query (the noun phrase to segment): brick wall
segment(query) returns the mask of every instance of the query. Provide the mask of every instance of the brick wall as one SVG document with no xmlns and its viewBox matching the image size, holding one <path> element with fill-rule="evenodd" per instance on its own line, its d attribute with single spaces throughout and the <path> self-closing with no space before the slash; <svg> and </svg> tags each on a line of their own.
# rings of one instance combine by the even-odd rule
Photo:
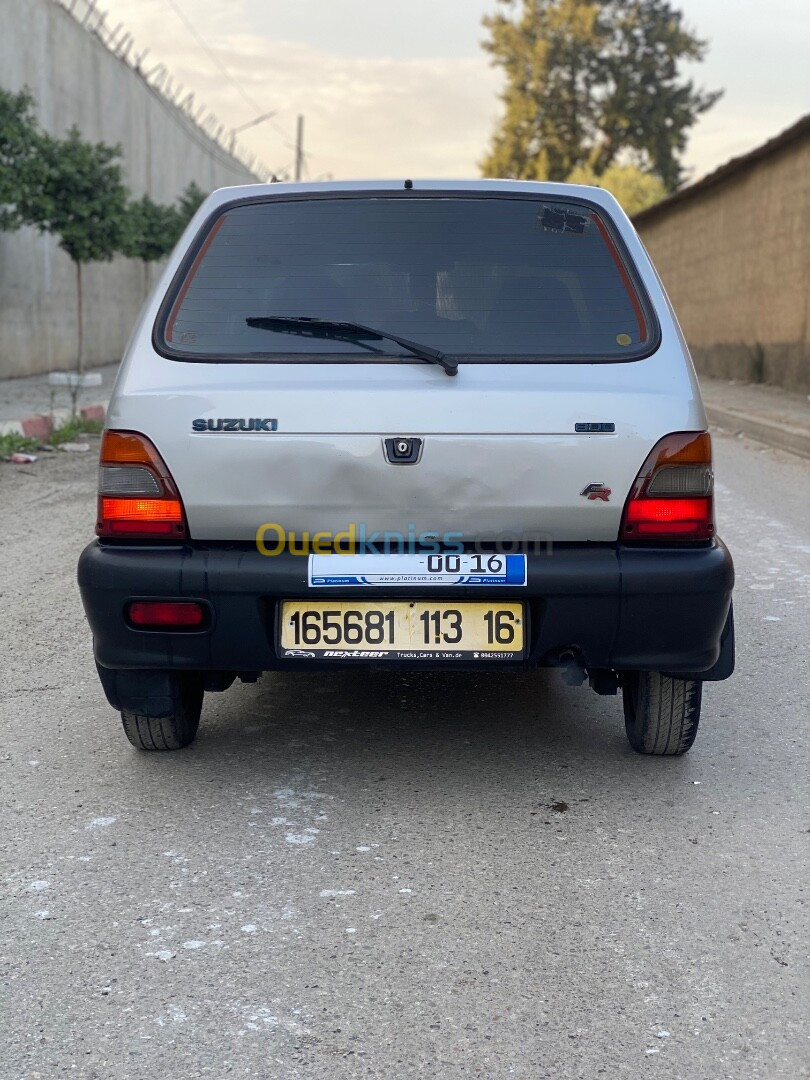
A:
<svg viewBox="0 0 810 1080">
<path fill-rule="evenodd" d="M 747 381 L 773 383 L 794 390 L 810 393 L 810 130 L 786 143 L 773 140 L 773 149 L 759 157 L 753 154 L 718 171 L 714 181 L 700 184 L 638 216 L 636 225 L 671 298 L 699 372 Z"/>
</svg>

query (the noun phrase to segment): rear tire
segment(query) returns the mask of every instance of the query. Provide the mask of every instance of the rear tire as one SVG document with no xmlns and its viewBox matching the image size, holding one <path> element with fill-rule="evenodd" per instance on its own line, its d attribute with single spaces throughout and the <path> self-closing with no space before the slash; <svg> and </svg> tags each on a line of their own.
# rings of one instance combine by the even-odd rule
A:
<svg viewBox="0 0 810 1080">
<path fill-rule="evenodd" d="M 702 682 L 675 678 L 656 672 L 627 672 L 623 678 L 623 693 L 625 724 L 628 740 L 635 751 L 644 754 L 662 756 L 678 756 L 688 752 L 696 737 L 700 718 L 702 694 Z"/>
<path fill-rule="evenodd" d="M 203 697 L 202 680 L 197 676 L 179 674 L 174 712 L 168 716 L 152 717 L 126 711 L 121 712 L 124 731 L 130 743 L 139 750 L 150 751 L 167 751 L 185 748 L 193 742 L 199 726 Z"/>
</svg>

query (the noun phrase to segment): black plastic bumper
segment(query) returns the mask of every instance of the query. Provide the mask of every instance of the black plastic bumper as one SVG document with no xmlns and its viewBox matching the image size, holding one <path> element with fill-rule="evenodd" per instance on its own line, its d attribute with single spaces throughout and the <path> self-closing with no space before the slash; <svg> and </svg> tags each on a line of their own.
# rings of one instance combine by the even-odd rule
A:
<svg viewBox="0 0 810 1080">
<path fill-rule="evenodd" d="M 549 553 L 528 555 L 528 585 L 522 588 L 455 587 L 450 596 L 433 589 L 414 589 L 408 596 L 458 600 L 521 600 L 529 603 L 529 644 L 526 657 L 507 666 L 527 669 L 552 664 L 571 649 L 589 670 L 649 670 L 725 679 L 733 668 L 733 636 L 719 663 L 723 634 L 729 612 L 734 575 L 730 554 L 719 540 L 701 547 L 624 547 L 612 545 L 558 545 Z M 211 544 L 120 546 L 93 542 L 82 552 L 77 573 L 82 599 L 93 634 L 97 663 L 107 669 L 191 670 L 228 673 L 332 668 L 336 662 L 279 658 L 274 640 L 279 601 L 317 595 L 322 600 L 324 591 L 307 587 L 307 557 L 285 554 L 266 558 L 255 547 Z M 210 619 L 204 630 L 191 632 L 143 631 L 128 626 L 124 612 L 129 600 L 152 598 L 197 599 L 210 607 Z M 384 588 L 329 590 L 334 599 L 392 597 Z M 371 662 L 371 666 L 408 667 L 407 661 Z M 467 661 L 430 664 L 455 669 L 468 665 Z"/>
</svg>

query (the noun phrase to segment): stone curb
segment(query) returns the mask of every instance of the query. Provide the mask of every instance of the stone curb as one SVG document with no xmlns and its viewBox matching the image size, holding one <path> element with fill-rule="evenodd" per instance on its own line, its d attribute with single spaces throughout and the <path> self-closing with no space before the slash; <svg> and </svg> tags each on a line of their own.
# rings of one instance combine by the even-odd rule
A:
<svg viewBox="0 0 810 1080">
<path fill-rule="evenodd" d="M 784 423 L 778 423 L 757 416 L 706 404 L 706 412 L 711 425 L 720 427 L 734 433 L 741 433 L 748 437 L 764 443 L 768 446 L 788 451 L 810 459 L 810 429 L 797 427 Z"/>
<path fill-rule="evenodd" d="M 13 420 L 0 421 L 0 435 L 15 434 L 44 441 L 51 437 L 52 432 L 64 426 L 70 419 L 72 412 L 68 409 L 54 409 L 52 412 Z M 82 419 L 104 421 L 106 414 L 106 403 L 99 403 L 79 407 L 78 414 Z"/>
</svg>

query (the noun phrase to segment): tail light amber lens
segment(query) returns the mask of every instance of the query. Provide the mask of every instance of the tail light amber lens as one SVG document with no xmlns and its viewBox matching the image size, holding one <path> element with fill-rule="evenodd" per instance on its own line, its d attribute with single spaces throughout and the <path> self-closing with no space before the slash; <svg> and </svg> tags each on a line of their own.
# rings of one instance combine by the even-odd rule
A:
<svg viewBox="0 0 810 1080">
<path fill-rule="evenodd" d="M 103 437 L 100 456 L 97 534 L 102 537 L 141 539 L 186 539 L 188 534 L 182 501 L 167 466 L 149 439 L 136 432 L 106 431 Z"/>
<path fill-rule="evenodd" d="M 671 540 L 708 540 L 715 534 L 711 437 L 708 432 L 681 432 L 668 435 L 657 443 L 641 468 L 625 506 L 620 533 L 620 541 Z"/>
</svg>

